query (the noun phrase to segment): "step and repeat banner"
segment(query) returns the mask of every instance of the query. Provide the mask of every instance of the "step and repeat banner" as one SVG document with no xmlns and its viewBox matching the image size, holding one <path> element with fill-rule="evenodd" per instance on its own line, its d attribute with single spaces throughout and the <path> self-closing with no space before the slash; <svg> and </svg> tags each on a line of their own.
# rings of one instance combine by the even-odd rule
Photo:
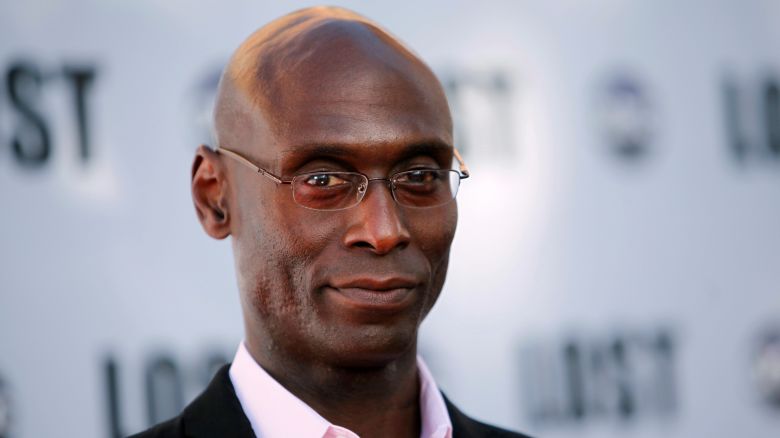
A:
<svg viewBox="0 0 780 438">
<path fill-rule="evenodd" d="M 444 392 L 476 418 L 544 437 L 777 437 L 780 424 L 780 2 L 769 0 L 731 1 L 529 0 L 481 2 L 336 2 L 379 21 L 414 48 L 431 65 L 446 87 L 455 119 L 457 144 L 473 172 L 459 193 L 460 220 L 445 290 L 421 332 L 421 349 Z M 0 438 L 66 436 L 118 438 L 176 414 L 235 352 L 243 331 L 229 241 L 212 241 L 200 230 L 189 195 L 189 170 L 196 145 L 210 142 L 210 112 L 220 71 L 232 50 L 259 25 L 311 3 L 292 1 L 32 1 L 0 3 L 0 424 Z"/>
</svg>

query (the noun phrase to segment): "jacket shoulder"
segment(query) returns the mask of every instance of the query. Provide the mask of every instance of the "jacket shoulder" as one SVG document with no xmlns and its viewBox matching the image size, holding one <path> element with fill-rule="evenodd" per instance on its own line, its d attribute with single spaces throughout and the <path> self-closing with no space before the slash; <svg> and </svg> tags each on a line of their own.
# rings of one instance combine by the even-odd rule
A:
<svg viewBox="0 0 780 438">
<path fill-rule="evenodd" d="M 527 435 L 501 428 L 481 422 L 470 417 L 465 414 L 450 401 L 447 397 L 442 394 L 453 426 L 453 437 L 484 438 L 532 438 Z"/>
<path fill-rule="evenodd" d="M 181 415 L 166 421 L 158 424 L 151 428 L 139 433 L 132 435 L 128 438 L 184 438 Z"/>
<path fill-rule="evenodd" d="M 132 438 L 209 438 L 223 437 L 240 438 L 251 438 L 255 437 L 249 421 L 244 414 L 229 377 L 229 365 L 225 365 L 216 374 L 205 390 L 183 410 L 180 415 L 131 437 Z"/>
</svg>

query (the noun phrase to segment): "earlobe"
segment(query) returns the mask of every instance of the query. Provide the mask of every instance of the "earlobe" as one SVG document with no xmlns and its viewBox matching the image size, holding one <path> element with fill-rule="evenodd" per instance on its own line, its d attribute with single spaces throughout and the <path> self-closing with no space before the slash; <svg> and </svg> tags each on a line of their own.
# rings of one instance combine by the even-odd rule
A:
<svg viewBox="0 0 780 438">
<path fill-rule="evenodd" d="M 202 145 L 197 149 L 192 168 L 192 175 L 191 188 L 193 201 L 197 216 L 205 232 L 210 236 L 216 239 L 223 239 L 230 235 L 230 216 L 225 197 L 227 192 L 227 180 L 224 168 L 217 154 L 206 146 Z"/>
</svg>

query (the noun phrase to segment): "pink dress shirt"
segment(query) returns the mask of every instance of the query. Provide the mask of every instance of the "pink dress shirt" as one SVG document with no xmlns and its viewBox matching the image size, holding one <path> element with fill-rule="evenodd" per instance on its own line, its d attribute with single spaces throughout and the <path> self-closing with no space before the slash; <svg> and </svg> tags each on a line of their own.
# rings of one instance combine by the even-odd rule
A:
<svg viewBox="0 0 780 438">
<path fill-rule="evenodd" d="M 287 390 L 254 361 L 242 341 L 229 370 L 229 375 L 242 408 L 258 438 L 359 438 L 357 434 L 345 428 L 329 422 L 301 400 Z M 418 356 L 417 362 L 420 379 L 420 404 L 422 421 L 421 438 L 452 438 L 452 425 L 442 396 L 438 388 L 422 358 Z"/>
</svg>

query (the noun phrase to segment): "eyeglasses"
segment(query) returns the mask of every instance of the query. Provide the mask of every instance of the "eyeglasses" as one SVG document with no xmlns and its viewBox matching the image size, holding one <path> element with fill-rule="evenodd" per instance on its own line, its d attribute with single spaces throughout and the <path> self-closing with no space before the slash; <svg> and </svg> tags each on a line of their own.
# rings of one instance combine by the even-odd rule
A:
<svg viewBox="0 0 780 438">
<path fill-rule="evenodd" d="M 457 150 L 453 149 L 454 155 L 458 162 L 460 170 L 419 168 L 396 173 L 386 178 L 371 178 L 359 172 L 312 172 L 296 175 L 290 180 L 285 180 L 257 166 L 245 157 L 237 152 L 220 146 L 216 148 L 216 152 L 232 158 L 278 184 L 287 184 L 291 185 L 294 202 L 306 208 L 316 210 L 341 210 L 356 206 L 365 196 L 369 183 L 373 181 L 386 181 L 391 191 L 393 198 L 399 205 L 416 208 L 429 208 L 443 205 L 455 199 L 461 180 L 469 177 L 469 171 Z"/>
</svg>

